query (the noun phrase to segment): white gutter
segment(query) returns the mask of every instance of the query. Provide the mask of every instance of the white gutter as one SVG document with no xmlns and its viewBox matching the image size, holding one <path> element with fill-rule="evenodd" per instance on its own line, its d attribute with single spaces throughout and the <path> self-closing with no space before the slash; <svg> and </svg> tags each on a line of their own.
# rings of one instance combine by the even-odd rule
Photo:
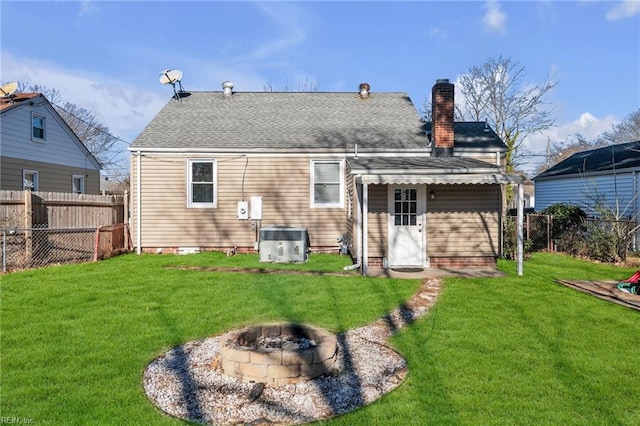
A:
<svg viewBox="0 0 640 426">
<path fill-rule="evenodd" d="M 136 193 L 136 218 L 137 216 L 136 223 L 136 254 L 141 254 L 141 152 L 137 150 L 137 160 Z"/>
<path fill-rule="evenodd" d="M 129 151 L 144 151 L 148 154 L 194 154 L 198 153 L 209 154 L 224 155 L 222 154 L 243 156 L 250 155 L 254 155 L 258 156 L 272 154 L 272 155 L 301 156 L 324 154 L 331 154 L 351 157 L 355 154 L 353 151 L 340 148 L 303 148 L 295 149 L 253 148 L 248 154 L 246 149 L 228 148 L 192 147 L 184 148 L 140 147 L 138 148 L 129 148 Z M 398 152 L 375 148 L 362 150 L 360 146 L 357 155 L 359 157 L 385 157 L 398 158 Z M 403 149 L 404 156 L 411 157 L 430 157 L 429 153 L 421 147 Z"/>
</svg>

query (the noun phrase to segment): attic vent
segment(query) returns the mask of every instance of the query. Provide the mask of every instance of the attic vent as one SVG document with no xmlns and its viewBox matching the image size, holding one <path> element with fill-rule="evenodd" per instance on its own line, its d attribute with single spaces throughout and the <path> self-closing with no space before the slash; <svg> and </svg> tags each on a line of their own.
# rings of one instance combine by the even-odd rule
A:
<svg viewBox="0 0 640 426">
<path fill-rule="evenodd" d="M 226 81 L 222 83 L 223 92 L 224 96 L 231 96 L 234 85 L 233 83 L 229 81 Z"/>
<path fill-rule="evenodd" d="M 359 92 L 361 97 L 363 98 L 367 98 L 369 95 L 370 90 L 370 86 L 369 84 L 365 82 L 366 83 L 361 83 L 359 86 Z"/>
</svg>

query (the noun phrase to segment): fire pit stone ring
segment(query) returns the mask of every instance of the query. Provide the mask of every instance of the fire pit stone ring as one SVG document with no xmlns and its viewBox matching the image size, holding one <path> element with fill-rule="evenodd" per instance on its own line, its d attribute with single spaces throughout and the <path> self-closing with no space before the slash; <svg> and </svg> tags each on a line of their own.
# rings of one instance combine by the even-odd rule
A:
<svg viewBox="0 0 640 426">
<path fill-rule="evenodd" d="M 220 343 L 220 367 L 224 374 L 246 382 L 258 382 L 278 386 L 310 380 L 331 371 L 336 361 L 338 347 L 336 335 L 318 327 L 302 324 L 290 323 L 259 324 L 230 332 L 222 336 Z"/>
</svg>

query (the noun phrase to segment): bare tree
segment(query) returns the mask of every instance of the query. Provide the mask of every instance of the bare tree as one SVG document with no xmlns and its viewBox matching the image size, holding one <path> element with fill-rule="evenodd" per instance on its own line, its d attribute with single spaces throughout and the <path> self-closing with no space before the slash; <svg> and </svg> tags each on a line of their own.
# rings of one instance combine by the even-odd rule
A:
<svg viewBox="0 0 640 426">
<path fill-rule="evenodd" d="M 546 162 L 537 167 L 535 173 L 537 174 L 541 173 L 547 169 L 577 153 L 602 147 L 607 145 L 607 143 L 603 138 L 599 137 L 591 141 L 586 139 L 581 133 L 575 133 L 567 138 L 563 141 L 548 144 Z"/>
<path fill-rule="evenodd" d="M 109 132 L 109 128 L 99 121 L 94 113 L 76 104 L 64 100 L 62 93 L 57 89 L 35 84 L 35 85 L 19 82 L 18 92 L 38 92 L 43 94 L 43 95 L 91 153 L 95 157 L 100 161 L 104 168 L 119 166 L 117 158 L 120 153 L 117 146 L 120 139 L 114 136 Z"/>
<path fill-rule="evenodd" d="M 318 92 L 320 84 L 316 79 L 309 74 L 307 74 L 304 79 L 299 81 L 298 86 L 298 92 Z M 293 91 L 289 86 L 289 80 L 287 79 L 284 86 L 281 90 L 277 90 L 274 86 L 272 82 L 269 81 L 266 85 L 263 86 L 263 90 L 266 92 L 273 92 L 277 91 L 282 92 L 289 92 Z"/>
<path fill-rule="evenodd" d="M 513 172 L 526 156 L 524 141 L 528 135 L 543 131 L 555 123 L 551 110 L 545 108 L 545 98 L 555 87 L 558 82 L 548 76 L 541 84 L 532 84 L 525 80 L 526 76 L 525 67 L 510 58 L 501 57 L 489 58 L 481 65 L 471 67 L 468 72 L 461 77 L 457 86 L 464 99 L 459 105 L 459 114 L 463 119 L 473 121 L 488 121 L 507 146 L 506 161 L 506 171 Z"/>
<path fill-rule="evenodd" d="M 611 131 L 603 133 L 602 137 L 607 141 L 611 143 L 623 143 L 639 141 L 640 139 L 640 109 L 629 114 L 620 124 L 613 126 Z"/>
</svg>

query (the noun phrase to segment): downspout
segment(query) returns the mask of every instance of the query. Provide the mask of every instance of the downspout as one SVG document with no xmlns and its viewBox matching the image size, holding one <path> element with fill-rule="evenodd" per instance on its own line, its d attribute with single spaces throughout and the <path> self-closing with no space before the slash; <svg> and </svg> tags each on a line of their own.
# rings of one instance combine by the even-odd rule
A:
<svg viewBox="0 0 640 426">
<path fill-rule="evenodd" d="M 137 160 L 136 193 L 136 229 L 137 227 L 136 236 L 136 254 L 141 254 L 141 152 L 137 150 Z"/>
<path fill-rule="evenodd" d="M 517 275 L 522 277 L 523 273 L 523 231 L 524 217 L 523 213 L 524 195 L 524 186 L 523 182 L 518 182 L 518 188 L 517 211 Z"/>
<path fill-rule="evenodd" d="M 363 196 L 362 223 L 362 276 L 368 276 L 368 184 L 364 183 L 362 185 Z"/>
<path fill-rule="evenodd" d="M 355 210 L 356 216 L 356 222 L 355 226 L 356 230 L 356 242 L 355 246 L 356 250 L 356 263 L 351 265 L 345 266 L 342 270 L 355 270 L 361 267 L 362 242 L 361 221 L 362 215 L 361 190 L 361 186 L 359 187 L 355 182 L 356 188 L 356 206 Z"/>
</svg>

